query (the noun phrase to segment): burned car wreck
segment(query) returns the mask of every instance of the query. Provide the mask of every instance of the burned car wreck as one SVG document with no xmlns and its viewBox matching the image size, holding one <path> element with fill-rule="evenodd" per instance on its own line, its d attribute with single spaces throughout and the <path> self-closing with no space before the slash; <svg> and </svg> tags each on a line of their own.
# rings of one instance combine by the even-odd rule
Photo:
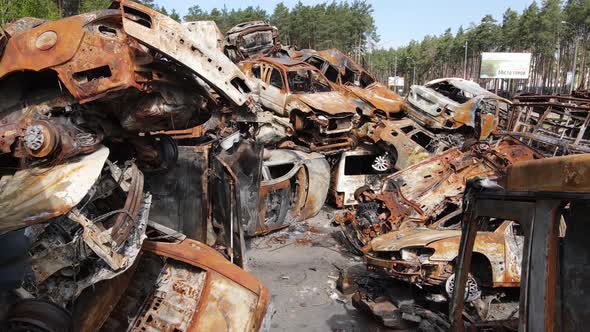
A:
<svg viewBox="0 0 590 332">
<path fill-rule="evenodd" d="M 403 99 L 398 95 L 379 82 L 366 70 L 345 54 L 336 49 L 331 49 L 319 51 L 306 49 L 294 53 L 291 57 L 308 63 L 319 69 L 330 81 L 341 87 L 346 94 L 352 97 L 360 99 L 371 106 L 362 109 L 363 114 L 368 120 L 399 118 Z"/>
<path fill-rule="evenodd" d="M 76 331 L 97 331 L 117 331 L 121 330 L 142 331 L 149 330 L 176 331 L 258 331 L 268 320 L 266 309 L 269 300 L 267 288 L 255 278 L 227 260 L 215 250 L 197 241 L 186 239 L 171 242 L 163 241 L 145 241 L 141 258 L 137 261 L 133 269 L 118 277 L 101 283 L 83 293 L 74 310 L 75 315 L 74 326 Z M 119 292 L 120 287 L 126 291 Z"/>
<path fill-rule="evenodd" d="M 2 189 L 0 203 L 4 208 L 2 214 L 2 237 L 16 241 L 16 247 L 10 249 L 27 252 L 31 260 L 18 260 L 6 266 L 9 283 L 35 298 L 45 299 L 63 306 L 69 304 L 86 288 L 102 280 L 113 278 L 130 268 L 138 255 L 145 236 L 151 196 L 143 192 L 143 175 L 132 162 L 121 168 L 107 160 L 109 149 L 102 147 L 94 153 L 72 159 L 66 163 L 48 168 L 37 167 L 16 172 L 13 176 L 3 176 L 0 181 Z"/>
<path fill-rule="evenodd" d="M 318 214 L 327 198 L 330 174 L 330 168 L 327 160 L 320 153 L 305 153 L 300 151 L 279 149 L 267 151 L 263 165 L 263 181 L 261 182 L 259 207 L 261 222 L 256 234 L 267 233 L 271 231 L 289 226 L 295 222 L 305 220 Z"/>
<path fill-rule="evenodd" d="M 225 43 L 224 52 L 231 60 L 237 63 L 241 61 L 258 57 L 269 56 L 280 50 L 281 46 L 278 40 L 278 29 L 267 22 L 261 21 L 250 21 L 241 23 L 228 30 L 225 37 Z"/>
<path fill-rule="evenodd" d="M 454 269 L 455 279 L 454 291 L 448 310 L 449 330 L 467 329 L 520 330 L 563 330 L 572 331 L 584 329 L 588 321 L 588 311 L 586 306 L 575 304 L 584 302 L 587 283 L 588 268 L 586 264 L 588 251 L 583 249 L 587 246 L 586 236 L 589 190 L 586 174 L 590 160 L 588 153 L 535 160 L 512 165 L 507 169 L 507 178 L 496 187 L 483 187 L 477 182 L 470 183 L 465 192 L 466 206 L 461 228 L 461 246 Z M 505 319 L 491 317 L 475 322 L 464 314 L 471 306 L 465 300 L 465 286 L 476 259 L 474 239 L 482 227 L 495 218 L 513 220 L 522 230 L 524 242 L 521 265 L 521 285 L 515 314 Z"/>
<path fill-rule="evenodd" d="M 568 96 L 550 95 L 546 96 L 524 95 L 515 96 L 513 103 L 513 109 L 508 120 L 508 125 L 501 133 L 518 138 L 535 148 L 548 157 L 590 152 L 590 144 L 589 135 L 587 131 L 590 113 L 590 99 Z"/>
<path fill-rule="evenodd" d="M 352 151 L 343 152 L 333 168 L 332 180 L 330 190 L 330 197 L 337 207 L 353 206 L 359 203 L 356 196 L 364 190 L 369 189 L 375 192 L 381 189 L 383 179 L 387 176 L 404 169 L 434 155 L 442 152 L 454 146 L 456 142 L 449 140 L 449 136 L 437 136 L 410 119 L 402 119 L 398 120 L 382 120 L 377 123 L 368 123 L 354 132 L 360 141 L 359 147 Z"/>
<path fill-rule="evenodd" d="M 210 116 L 211 110 L 224 104 L 242 106 L 247 101 L 242 91 L 247 88 L 245 75 L 221 53 L 209 48 L 198 49 L 198 41 L 191 41 L 193 35 L 185 27 L 156 12 L 151 13 L 139 12 L 133 3 L 122 5 L 116 2 L 112 6 L 120 8 L 66 18 L 55 22 L 44 22 L 25 18 L 4 28 L 9 37 L 0 65 L 1 89 L 3 96 L 0 149 L 18 158 L 62 160 L 74 155 L 94 151 L 106 135 L 111 140 L 124 137 L 135 147 L 138 160 L 148 163 L 157 163 L 158 149 L 150 137 L 138 137 L 137 133 L 146 133 L 163 129 L 190 127 L 203 122 Z M 169 39 L 161 42 L 156 36 Z"/>
<path fill-rule="evenodd" d="M 418 225 L 433 227 L 440 225 L 456 223 L 460 218 L 464 188 L 468 179 L 475 177 L 499 178 L 505 174 L 506 167 L 516 162 L 541 158 L 543 157 L 527 146 L 512 138 L 505 138 L 492 145 L 485 143 L 477 143 L 465 151 L 458 148 L 450 149 L 442 153 L 423 160 L 416 164 L 386 177 L 381 181 L 382 187 L 375 191 L 368 187 L 362 187 L 355 194 L 360 202 L 356 209 L 340 213 L 334 221 L 343 227 L 347 239 L 356 251 L 366 253 L 370 248 L 369 244 L 372 239 L 388 232 Z"/>
<path fill-rule="evenodd" d="M 452 297 L 454 284 L 453 263 L 456 259 L 459 252 L 461 232 L 457 227 L 453 229 L 433 229 L 418 227 L 419 228 L 391 232 L 377 238 L 370 242 L 371 252 L 366 256 L 368 268 L 381 271 L 394 279 L 408 282 L 423 287 L 431 286 L 432 294 L 443 294 L 448 298 Z M 520 270 L 523 241 L 522 233 L 518 225 L 510 221 L 492 220 L 479 231 L 476 237 L 473 252 L 472 270 L 467 289 L 467 301 L 472 302 L 481 298 L 483 289 L 503 288 L 520 286 Z M 483 297 L 490 295 L 488 290 Z"/>
<path fill-rule="evenodd" d="M 355 146 L 356 142 L 351 132 L 359 119 L 357 104 L 343 94 L 337 89 L 314 67 L 304 62 L 283 58 L 259 58 L 259 59 L 240 62 L 240 68 L 258 84 L 258 93 L 261 105 L 272 112 L 272 117 L 276 119 L 274 123 L 268 122 L 271 127 L 261 126 L 257 134 L 258 139 L 266 144 L 279 143 L 279 147 L 287 147 L 285 140 L 292 136 L 295 143 L 303 146 L 311 151 L 327 154 L 333 154 L 348 150 Z"/>
<path fill-rule="evenodd" d="M 480 328 L 521 326 L 577 326 L 585 311 L 565 308 L 559 295 L 584 308 L 582 299 L 561 285 L 585 284 L 576 272 L 585 270 L 576 258 L 581 249 L 566 238 L 581 240 L 584 233 L 567 228 L 583 215 L 589 188 L 584 184 L 589 156 L 548 157 L 588 152 L 589 101 L 584 96 L 549 96 L 519 95 L 512 103 L 464 79 L 446 78 L 413 87 L 404 100 L 340 50 L 294 50 L 280 45 L 276 26 L 260 21 L 241 23 L 223 35 L 214 21 L 178 22 L 142 4 L 120 0 L 103 10 L 51 21 L 24 17 L 0 29 L 0 255 L 0 331 L 269 331 L 274 293 L 246 269 L 265 279 L 258 258 L 293 244 L 324 248 L 348 256 L 328 274 L 328 304 L 349 301 L 336 291 L 344 284 L 354 285 L 352 305 L 375 314 L 388 327 L 443 331 L 455 326 Z M 360 280 L 343 282 L 346 266 L 362 269 Z M 318 267 L 303 268 L 289 261 L 304 277 L 289 286 L 303 283 Z M 540 323 L 539 309 L 557 322 Z M 281 269 L 280 282 L 296 279 Z M 546 307 L 555 307 L 563 313 L 559 319 Z M 530 275 L 539 270 L 543 285 Z M 323 207 L 329 199 L 338 210 Z M 541 299 L 529 285 L 543 291 Z"/>
<path fill-rule="evenodd" d="M 511 102 L 484 89 L 474 82 L 456 78 L 447 78 L 431 81 L 422 86 L 416 85 L 412 86 L 402 106 L 409 117 L 431 130 L 451 132 L 469 128 L 477 128 L 479 132 L 477 139 L 485 139 L 498 127 L 502 128 L 506 126 L 506 122 Z M 480 109 L 479 115 L 475 110 Z"/>
<path fill-rule="evenodd" d="M 138 262 L 151 254 L 157 262 L 169 258 L 184 263 L 164 265 L 159 279 L 177 278 L 175 292 L 169 293 L 172 303 L 182 295 L 188 304 L 183 317 L 152 312 L 137 312 L 137 330 L 150 321 L 157 329 L 198 330 L 230 326 L 236 330 L 255 331 L 260 328 L 268 302 L 264 286 L 215 251 L 198 242 L 183 242 L 182 249 L 160 250 L 163 245 L 144 240 L 177 239 L 176 231 L 154 232 L 163 228 L 148 219 L 153 197 L 149 191 L 156 189 L 146 179 L 170 168 L 178 159 L 178 146 L 172 138 L 155 131 L 190 128 L 205 123 L 214 113 L 227 108 L 249 111 L 251 106 L 246 94 L 250 90 L 246 76 L 221 51 L 204 43 L 187 27 L 145 6 L 129 1 L 115 2 L 108 9 L 52 21 L 24 18 L 3 27 L 3 51 L 0 57 L 0 158 L 2 163 L 0 183 L 0 235 L 4 254 L 1 258 L 0 318 L 3 328 L 50 331 L 97 330 L 104 324 L 114 308 L 132 276 L 140 280 L 149 276 L 138 269 Z M 116 283 L 98 296 L 92 295 L 99 303 L 86 303 L 86 293 L 111 282 Z M 169 290 L 158 289 L 137 304 L 162 301 L 161 295 Z M 231 291 L 244 293 L 229 308 L 227 297 Z M 200 280 L 203 287 L 188 291 L 185 283 Z M 199 314 L 216 318 L 202 320 L 192 317 L 200 307 Z M 85 313 L 91 321 L 90 325 L 78 325 Z M 210 250 L 206 256 L 195 256 L 194 249 L 200 246 L 199 253 Z M 189 272 L 195 266 L 211 272 Z"/>
</svg>

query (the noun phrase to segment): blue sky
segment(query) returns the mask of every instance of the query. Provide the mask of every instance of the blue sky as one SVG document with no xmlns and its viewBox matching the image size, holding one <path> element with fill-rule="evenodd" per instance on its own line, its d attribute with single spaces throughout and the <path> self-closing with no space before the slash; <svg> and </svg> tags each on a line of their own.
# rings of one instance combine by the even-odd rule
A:
<svg viewBox="0 0 590 332">
<path fill-rule="evenodd" d="M 431 34 L 442 34 L 449 26 L 455 32 L 460 25 L 466 27 L 473 22 L 478 22 L 485 14 L 492 14 L 497 20 L 501 20 L 503 12 L 509 7 L 520 12 L 530 4 L 533 0 L 446 0 L 368 0 L 373 6 L 378 34 L 381 38 L 379 46 L 387 48 L 405 45 L 413 39 L 420 40 L 425 36 Z M 235 8 L 243 8 L 249 6 L 259 6 L 271 14 L 275 6 L 279 1 L 259 0 L 158 0 L 156 2 L 168 8 L 175 8 L 181 15 L 185 14 L 190 6 L 197 4 L 207 11 L 215 7 L 220 8 L 225 4 L 228 9 Z M 290 8 L 299 0 L 284 0 L 283 2 Z M 309 0 L 301 0 L 306 4 L 322 3 L 327 1 Z"/>
</svg>

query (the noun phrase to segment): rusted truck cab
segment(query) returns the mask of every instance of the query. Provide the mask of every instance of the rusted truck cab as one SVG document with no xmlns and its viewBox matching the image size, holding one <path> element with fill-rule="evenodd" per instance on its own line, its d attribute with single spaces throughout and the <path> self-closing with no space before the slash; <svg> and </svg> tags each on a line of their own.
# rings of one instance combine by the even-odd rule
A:
<svg viewBox="0 0 590 332">
<path fill-rule="evenodd" d="M 587 304 L 586 290 L 590 288 L 590 258 L 587 235 L 590 230 L 587 217 L 590 212 L 590 153 L 522 162 L 509 167 L 502 188 L 482 187 L 479 181 L 472 182 L 467 186 L 460 249 L 454 272 L 456 276 L 453 295 L 449 310 L 452 331 L 483 328 L 490 330 L 501 330 L 508 326 L 519 331 L 576 331 L 585 330 L 590 322 L 590 310 Z M 518 315 L 507 321 L 485 321 L 477 323 L 467 322 L 464 318 L 465 285 L 473 260 L 477 232 L 483 224 L 492 218 L 512 219 L 522 227 L 524 240 L 521 268 L 520 302 Z"/>
</svg>

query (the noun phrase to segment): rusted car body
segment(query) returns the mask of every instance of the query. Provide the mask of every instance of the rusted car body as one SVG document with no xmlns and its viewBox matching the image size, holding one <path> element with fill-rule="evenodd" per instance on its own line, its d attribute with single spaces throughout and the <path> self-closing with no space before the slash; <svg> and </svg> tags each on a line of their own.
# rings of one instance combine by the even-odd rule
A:
<svg viewBox="0 0 590 332">
<path fill-rule="evenodd" d="M 465 192 L 466 201 L 459 252 L 454 271 L 456 276 L 453 295 L 449 309 L 450 330 L 461 331 L 482 328 L 499 331 L 508 328 L 521 331 L 571 331 L 584 330 L 589 322 L 590 316 L 588 306 L 583 305 L 587 300 L 586 292 L 590 271 L 588 264 L 589 256 L 587 236 L 590 193 L 590 154 L 579 154 L 518 163 L 508 167 L 506 180 L 499 183 L 501 187 L 483 187 L 477 182 L 470 183 Z M 524 237 L 521 271 L 520 301 L 517 314 L 502 321 L 487 319 L 481 322 L 474 322 L 465 318 L 465 314 L 470 308 L 470 304 L 465 302 L 465 285 L 475 257 L 474 248 L 479 229 L 492 218 L 511 219 L 522 228 Z"/>
<path fill-rule="evenodd" d="M 353 131 L 355 135 L 362 144 L 357 149 L 343 153 L 333 171 L 330 193 L 336 206 L 340 208 L 359 204 L 354 194 L 360 188 L 364 187 L 369 188 L 374 192 L 378 192 L 382 186 L 381 180 L 386 176 L 409 167 L 425 159 L 443 152 L 453 147 L 460 145 L 461 137 L 453 135 L 437 135 L 427 130 L 410 118 L 395 120 L 382 120 L 378 122 L 368 122 Z"/>
<path fill-rule="evenodd" d="M 259 100 L 262 105 L 289 124 L 289 128 L 286 131 L 287 135 L 294 134 L 296 141 L 313 151 L 328 154 L 333 154 L 347 150 L 354 146 L 355 142 L 350 133 L 359 118 L 357 111 L 358 107 L 354 102 L 339 91 L 314 67 L 304 62 L 283 58 L 260 58 L 256 60 L 240 62 L 240 66 L 244 73 L 258 83 Z M 273 143 L 285 138 L 279 136 L 264 143 Z"/>
<path fill-rule="evenodd" d="M 590 152 L 590 135 L 587 131 L 590 120 L 590 99 L 577 98 L 569 96 L 549 95 L 545 96 L 531 95 L 516 96 L 513 102 L 513 107 L 507 127 L 501 133 L 510 135 L 519 139 L 540 151 L 547 157 Z"/>
<path fill-rule="evenodd" d="M 374 193 L 369 187 L 363 192 L 356 192 L 362 201 L 355 211 L 347 211 L 337 216 L 336 222 L 348 228 L 348 238 L 358 251 L 367 252 L 367 246 L 372 239 L 388 232 L 413 225 L 422 225 L 432 227 L 452 221 L 457 222 L 462 210 L 463 191 L 467 180 L 476 177 L 486 177 L 495 179 L 505 175 L 506 167 L 517 162 L 543 157 L 527 146 L 514 139 L 506 138 L 490 146 L 481 142 L 464 151 L 458 148 L 453 148 L 386 177 L 382 181 L 382 188 Z"/>
<path fill-rule="evenodd" d="M 219 211 L 228 211 L 234 208 L 234 218 L 243 213 L 242 228 L 246 237 L 263 235 L 315 216 L 323 206 L 326 199 L 330 175 L 330 167 L 324 156 L 318 153 L 306 153 L 301 151 L 284 149 L 263 150 L 252 141 L 235 133 L 230 135 L 218 144 L 206 141 L 195 145 L 189 145 L 190 140 L 202 136 L 201 129 L 188 131 L 166 131 L 179 141 L 179 155 L 177 165 L 165 174 L 154 179 L 149 179 L 150 186 L 155 194 L 154 201 L 155 210 L 151 219 L 185 234 L 191 238 L 201 241 L 213 246 L 217 243 L 228 244 L 213 238 L 211 230 L 225 227 L 225 231 L 213 231 L 220 237 L 231 228 L 231 215 Z M 195 186 L 185 185 L 188 180 Z M 235 239 L 236 245 L 243 240 Z"/>
<path fill-rule="evenodd" d="M 370 277 L 366 279 L 368 284 L 360 287 L 353 297 L 353 305 L 378 319 L 387 327 L 424 331 L 444 331 L 451 330 L 445 309 L 454 293 L 454 268 L 459 251 L 461 232 L 458 224 L 451 229 L 431 229 L 422 227 L 392 232 L 373 240 L 374 249 L 366 257 Z M 493 219 L 484 224 L 475 237 L 473 252 L 473 263 L 469 272 L 464 297 L 467 309 L 464 314 L 472 325 L 487 331 L 488 325 L 480 324 L 488 320 L 504 320 L 512 318 L 518 310 L 518 288 L 520 284 L 520 273 L 524 239 L 517 223 L 501 219 Z M 494 331 L 513 330 L 508 324 L 506 329 L 488 329 Z"/>
<path fill-rule="evenodd" d="M 0 69 L 0 181 L 0 233 L 3 251 L 12 253 L 0 258 L 0 318 L 19 328 L 70 331 L 71 312 L 83 292 L 105 281 L 112 281 L 136 270 L 142 244 L 145 238 L 152 196 L 144 192 L 144 173 L 166 170 L 178 159 L 178 147 L 170 137 L 150 133 L 162 130 L 190 128 L 203 123 L 219 110 L 239 110 L 243 113 L 251 113 L 252 101 L 248 99 L 249 81 L 236 65 L 217 47 L 215 37 L 200 41 L 198 35 L 212 26 L 183 25 L 145 6 L 129 1 L 115 1 L 109 9 L 66 18 L 52 22 L 31 18 L 23 18 L 4 27 L 1 40 Z M 266 304 L 263 287 L 227 267 L 208 274 L 201 295 L 211 293 L 199 307 L 200 313 L 215 317 L 196 323 L 192 319 L 196 307 L 183 313 L 182 322 L 163 322 L 176 317 L 165 316 L 160 323 L 183 328 L 196 324 L 209 331 L 224 326 L 230 329 L 257 330 L 260 322 L 258 314 Z M 239 217 L 220 220 L 228 258 L 240 265 L 244 252 L 228 244 L 239 238 L 242 221 L 251 219 L 258 222 L 258 214 L 235 215 Z M 186 268 L 172 266 L 166 271 L 179 277 L 197 277 L 183 274 Z M 195 292 L 185 294 L 181 284 L 170 284 L 188 302 Z M 234 301 L 222 295 L 226 286 L 243 299 Z M 234 199 L 244 193 L 226 183 Z M 237 288 L 228 281 L 233 275 L 239 279 Z M 229 279 L 219 277 L 223 270 L 230 271 Z M 215 251 L 198 248 L 209 257 Z M 187 247 L 181 247 L 183 254 L 191 254 Z M 120 295 L 126 287 L 114 287 Z M 145 318 L 151 321 L 154 317 L 150 311 Z M 244 286 L 254 293 L 241 291 Z M 259 197 L 256 189 L 252 197 Z"/>
<path fill-rule="evenodd" d="M 0 151 L 18 158 L 38 160 L 63 160 L 79 153 L 93 152 L 106 136 L 125 138 L 137 148 L 137 159 L 158 159 L 158 150 L 149 137 L 138 138 L 136 133 L 175 128 L 188 128 L 203 122 L 209 117 L 211 111 L 224 105 L 238 107 L 247 104 L 245 92 L 249 91 L 246 77 L 220 50 L 202 45 L 187 27 L 149 8 L 130 1 L 112 3 L 111 9 L 65 18 L 54 22 L 25 18 L 5 26 L 8 39 L 0 62 L 1 126 Z"/>
<path fill-rule="evenodd" d="M 153 196 L 152 212 L 150 220 L 183 234 L 190 238 L 207 244 L 221 252 L 231 261 L 239 266 L 243 265 L 244 245 L 244 235 L 254 235 L 259 221 L 258 206 L 262 164 L 262 147 L 252 139 L 240 136 L 237 132 L 223 139 L 212 140 L 203 138 L 196 144 L 191 134 L 187 140 L 185 135 L 178 135 L 178 157 L 173 167 L 163 172 L 158 172 L 146 179 L 148 185 Z"/>
<path fill-rule="evenodd" d="M 254 277 L 228 261 L 216 251 L 202 243 L 187 239 L 180 239 L 173 242 L 145 240 L 140 257 L 132 269 L 117 277 L 97 284 L 94 288 L 87 289 L 80 297 L 75 306 L 72 326 L 75 331 L 259 331 L 263 325 L 268 325 L 269 314 L 267 308 L 269 301 L 268 289 Z M 150 228 L 150 235 L 163 234 Z M 180 235 L 172 233 L 170 239 L 176 238 Z"/>
<path fill-rule="evenodd" d="M 3 190 L 0 204 L 6 208 L 6 218 L 27 216 L 27 206 L 33 206 L 31 210 L 40 215 L 36 219 L 56 213 L 41 202 L 56 202 L 61 197 L 66 204 L 77 204 L 64 216 L 56 216 L 42 224 L 30 226 L 24 231 L 7 231 L 19 225 L 2 225 L 7 232 L 0 236 L 4 243 L 3 248 L 8 248 L 26 255 L 17 259 L 0 257 L 2 307 L 0 318 L 9 326 L 45 327 L 52 331 L 87 331 L 132 330 L 143 331 L 143 328 L 169 331 L 182 330 L 190 331 L 219 330 L 258 331 L 264 319 L 269 319 L 265 313 L 269 293 L 261 283 L 235 265 L 242 264 L 242 248 L 230 249 L 226 257 L 207 245 L 186 238 L 183 234 L 170 229 L 164 235 L 156 225 L 148 226 L 148 216 L 152 196 L 143 194 L 143 176 L 132 163 L 122 169 L 107 161 L 107 168 L 101 172 L 109 150 L 103 148 L 91 154 L 73 158 L 48 170 L 34 168 L 18 172 L 12 177 L 5 176 L 0 181 Z M 151 238 L 181 239 L 173 243 L 147 242 L 139 252 L 146 235 Z M 226 220 L 218 219 L 218 226 L 224 229 L 221 236 L 231 236 L 231 227 Z M 13 283 L 12 288 L 20 289 L 16 296 L 4 291 L 8 283 Z M 14 247 L 14 241 L 21 235 L 27 244 Z M 14 197 L 18 191 L 23 203 L 13 206 Z M 53 201 L 36 194 L 40 190 L 50 195 Z M 238 235 L 234 239 L 236 247 L 243 246 Z M 241 219 L 231 218 L 237 230 Z M 127 199 L 115 199 L 127 190 Z M 86 184 L 101 176 L 88 190 Z M 229 208 L 240 212 L 234 202 Z M 79 192 L 87 192 L 89 195 L 76 196 Z M 229 198 L 240 197 L 238 191 Z M 124 241 L 119 246 L 116 241 Z"/>
<path fill-rule="evenodd" d="M 442 286 L 441 290 L 445 288 L 450 290 L 452 279 L 448 281 L 453 272 L 453 262 L 457 257 L 459 250 L 461 231 L 457 229 L 432 229 L 420 227 L 419 228 L 395 231 L 376 238 L 370 243 L 370 252 L 365 256 L 369 267 L 384 272 L 391 277 L 418 285 Z M 471 285 L 469 298 L 474 300 L 480 287 L 520 287 L 520 269 L 523 241 L 519 226 L 510 221 L 496 221 L 477 233 L 473 252 L 478 261 L 472 268 L 474 279 Z"/>
<path fill-rule="evenodd" d="M 404 119 L 400 120 L 384 120 L 378 123 L 369 135 L 369 138 L 384 149 L 390 150 L 397 155 L 396 168 L 401 170 L 414 164 L 424 158 L 426 152 L 435 155 L 453 147 L 460 145 L 461 138 L 453 135 L 437 135 L 427 130 L 416 122 L 410 119 Z"/>
<path fill-rule="evenodd" d="M 270 56 L 281 48 L 278 38 L 278 29 L 268 22 L 262 21 L 252 21 L 240 23 L 227 31 L 225 39 L 225 54 L 233 61 L 237 63 L 244 60 L 258 58 L 256 57 Z"/>
<path fill-rule="evenodd" d="M 256 231 L 256 235 L 266 234 L 271 231 L 286 227 L 295 222 L 302 221 L 317 215 L 325 203 L 329 187 L 330 167 L 324 156 L 318 153 L 308 153 L 292 150 L 278 149 L 266 151 L 262 171 L 263 179 L 260 186 L 260 199 L 258 208 L 260 212 L 260 222 Z"/>
<path fill-rule="evenodd" d="M 12 175 L 5 175 L 0 180 L 0 205 L 3 209 L 0 230 L 4 250 L 21 252 L 22 256 L 0 261 L 1 279 L 2 308 L 9 309 L 20 297 L 29 299 L 22 310 L 13 320 L 33 319 L 32 324 L 51 324 L 51 320 L 43 322 L 44 318 L 57 308 L 69 308 L 84 290 L 104 280 L 112 279 L 131 269 L 138 255 L 145 236 L 152 196 L 144 193 L 144 177 L 131 160 L 123 166 L 108 161 L 109 150 L 101 146 L 96 152 L 71 158 L 65 163 L 52 166 L 39 166 L 18 171 Z M 15 296 L 14 289 L 21 289 L 20 294 Z M 35 308 L 28 311 L 29 305 Z"/>
<path fill-rule="evenodd" d="M 410 117 L 429 129 L 453 131 L 466 126 L 478 129 L 479 139 L 485 139 L 499 126 L 503 129 L 508 113 L 511 102 L 492 93 L 482 88 L 476 83 L 458 78 L 444 78 L 428 82 L 423 86 L 415 85 L 411 87 L 402 107 Z"/>
<path fill-rule="evenodd" d="M 445 151 L 452 147 L 460 146 L 463 139 L 462 135 L 436 134 L 419 125 L 416 121 L 408 118 L 396 120 L 382 120 L 376 123 L 367 123 L 354 131 L 355 135 L 361 140 L 367 141 L 378 146 L 380 148 L 393 156 L 393 167 L 398 170 L 402 170 L 432 155 L 435 155 Z"/>
<path fill-rule="evenodd" d="M 353 97 L 358 98 L 372 106 L 369 108 L 363 108 L 363 115 L 370 119 L 389 118 L 400 118 L 401 106 L 403 102 L 403 98 L 380 83 L 365 69 L 339 50 L 335 49 L 330 49 L 319 51 L 306 49 L 298 52 L 294 52 L 293 58 L 304 61 L 316 67 L 332 82 L 340 86 L 349 95 Z"/>
</svg>

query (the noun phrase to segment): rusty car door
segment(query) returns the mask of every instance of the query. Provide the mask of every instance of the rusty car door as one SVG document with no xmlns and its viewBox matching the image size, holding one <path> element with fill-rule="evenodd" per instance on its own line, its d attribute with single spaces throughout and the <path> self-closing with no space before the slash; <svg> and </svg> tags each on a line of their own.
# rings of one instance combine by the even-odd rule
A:
<svg viewBox="0 0 590 332">
<path fill-rule="evenodd" d="M 286 116 L 285 106 L 286 102 L 287 92 L 286 84 L 283 73 L 276 68 L 270 65 L 264 64 L 262 67 L 262 81 L 260 87 L 260 95 L 262 104 L 273 111 L 282 116 Z"/>
</svg>

